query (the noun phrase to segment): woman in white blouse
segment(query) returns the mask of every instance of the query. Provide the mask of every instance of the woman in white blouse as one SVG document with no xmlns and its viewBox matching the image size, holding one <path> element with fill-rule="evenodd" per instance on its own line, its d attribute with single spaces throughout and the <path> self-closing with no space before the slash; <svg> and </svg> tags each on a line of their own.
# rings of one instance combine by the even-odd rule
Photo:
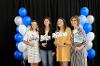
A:
<svg viewBox="0 0 100 66">
<path fill-rule="evenodd" d="M 39 39 L 38 26 L 36 21 L 34 21 L 36 20 L 32 21 L 30 26 L 31 26 L 30 30 L 27 31 L 23 39 L 23 42 L 28 45 L 28 63 L 32 64 L 30 65 L 33 66 L 38 66 L 38 64 L 40 61 L 39 47 Z"/>
</svg>

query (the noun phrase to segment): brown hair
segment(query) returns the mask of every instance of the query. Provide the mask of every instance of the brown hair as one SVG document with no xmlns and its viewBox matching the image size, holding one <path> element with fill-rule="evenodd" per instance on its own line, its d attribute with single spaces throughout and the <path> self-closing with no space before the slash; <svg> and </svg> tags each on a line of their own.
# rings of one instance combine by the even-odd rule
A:
<svg viewBox="0 0 100 66">
<path fill-rule="evenodd" d="M 66 28 L 67 27 L 65 19 L 61 17 L 59 17 L 57 21 L 60 19 L 63 20 L 64 26 L 64 32 Z M 56 28 L 57 30 L 55 31 L 59 31 L 60 29 L 57 25 Z"/>
<path fill-rule="evenodd" d="M 70 23 L 71 21 L 74 17 L 77 21 L 77 24 L 79 27 L 80 21 L 78 16 L 72 16 L 70 19 Z"/>
<path fill-rule="evenodd" d="M 40 28 L 40 32 L 43 33 L 45 32 L 45 28 L 44 21 L 46 19 L 48 19 L 50 23 L 49 25 L 50 29 L 49 33 L 51 34 L 52 32 L 52 25 L 51 18 L 49 17 L 45 17 L 43 20 L 42 27 Z"/>
</svg>

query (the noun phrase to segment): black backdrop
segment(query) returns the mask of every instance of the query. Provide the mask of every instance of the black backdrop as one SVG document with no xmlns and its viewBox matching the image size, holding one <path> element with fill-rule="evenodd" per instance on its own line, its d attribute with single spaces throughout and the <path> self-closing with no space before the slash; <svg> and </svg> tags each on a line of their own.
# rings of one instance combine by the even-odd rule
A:
<svg viewBox="0 0 100 66">
<path fill-rule="evenodd" d="M 99 39 L 100 41 L 99 37 L 100 29 L 99 31 L 100 21 L 99 23 L 100 19 L 100 7 L 99 9 L 100 0 L 0 0 L 0 65 L 7 65 L 12 66 L 10 65 L 14 66 L 17 65 L 15 66 L 20 66 L 20 64 L 21 62 L 15 59 L 13 55 L 13 54 L 16 49 L 15 43 L 14 36 L 16 32 L 16 26 L 14 22 L 14 18 L 18 15 L 18 9 L 23 6 L 27 8 L 28 12 L 28 15 L 32 17 L 32 19 L 36 19 L 39 23 L 40 25 L 42 21 L 42 19 L 46 16 L 48 16 L 52 18 L 53 26 L 56 24 L 56 19 L 59 17 L 64 17 L 69 26 L 69 20 L 72 15 L 79 15 L 79 11 L 81 7 L 85 6 L 89 8 L 90 12 L 89 14 L 92 14 L 95 18 L 95 22 L 93 24 L 93 32 L 94 32 L 96 36 L 93 42 L 93 47 L 96 51 L 96 57 L 92 60 L 88 60 L 88 65 L 91 66 L 99 66 L 100 64 L 98 60 L 99 56 Z"/>
</svg>

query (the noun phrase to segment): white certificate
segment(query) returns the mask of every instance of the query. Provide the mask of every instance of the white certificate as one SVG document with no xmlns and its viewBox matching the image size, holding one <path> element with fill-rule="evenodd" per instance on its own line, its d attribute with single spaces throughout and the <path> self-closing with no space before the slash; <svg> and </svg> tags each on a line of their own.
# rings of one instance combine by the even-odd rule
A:
<svg viewBox="0 0 100 66">
<path fill-rule="evenodd" d="M 74 42 L 82 43 L 84 38 L 84 37 L 78 34 L 75 34 L 74 37 Z"/>
</svg>

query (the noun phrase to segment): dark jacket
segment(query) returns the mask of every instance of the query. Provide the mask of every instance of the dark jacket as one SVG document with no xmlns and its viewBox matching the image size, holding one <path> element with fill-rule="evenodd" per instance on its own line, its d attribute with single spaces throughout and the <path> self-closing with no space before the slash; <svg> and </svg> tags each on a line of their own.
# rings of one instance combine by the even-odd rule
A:
<svg viewBox="0 0 100 66">
<path fill-rule="evenodd" d="M 40 49 L 45 50 L 51 50 L 55 51 L 54 39 L 52 37 L 52 32 L 51 34 L 49 31 L 48 36 L 50 36 L 50 40 L 47 40 L 47 45 L 48 46 L 44 47 L 40 44 L 45 43 L 46 43 L 46 40 L 42 40 L 44 41 L 39 40 L 40 45 Z M 45 31 L 41 32 L 39 32 L 39 34 L 40 39 L 41 39 L 40 35 L 41 37 L 41 35 L 45 35 Z"/>
</svg>

